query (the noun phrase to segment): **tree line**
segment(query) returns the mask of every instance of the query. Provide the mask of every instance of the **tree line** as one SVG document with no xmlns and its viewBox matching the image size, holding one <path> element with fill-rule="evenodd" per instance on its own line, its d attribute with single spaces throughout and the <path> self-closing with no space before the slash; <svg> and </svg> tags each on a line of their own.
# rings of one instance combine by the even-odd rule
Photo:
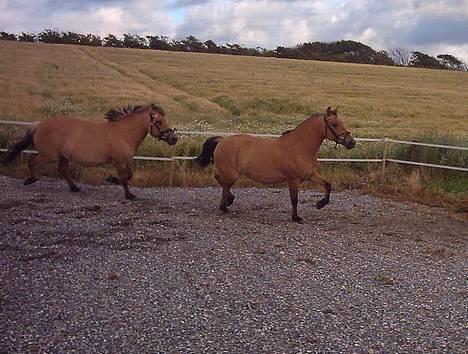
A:
<svg viewBox="0 0 468 354">
<path fill-rule="evenodd" d="M 227 43 L 220 45 L 211 40 L 203 41 L 191 35 L 183 39 L 171 39 L 166 36 L 149 35 L 144 37 L 136 34 L 125 33 L 121 38 L 109 33 L 105 38 L 92 34 L 84 34 L 72 32 L 64 32 L 50 29 L 46 29 L 37 34 L 23 32 L 19 35 L 1 31 L 0 40 L 9 40 L 23 42 L 82 45 L 101 47 L 130 48 L 189 52 L 211 53 L 234 55 L 260 56 L 284 58 L 356 63 L 426 68 L 468 71 L 466 63 L 450 54 L 441 54 L 434 57 L 418 51 L 413 51 L 403 48 L 394 48 L 389 51 L 376 51 L 369 46 L 356 41 L 344 40 L 333 42 L 309 42 L 290 47 L 279 46 L 272 50 L 260 47 L 249 48 L 237 43 Z"/>
</svg>

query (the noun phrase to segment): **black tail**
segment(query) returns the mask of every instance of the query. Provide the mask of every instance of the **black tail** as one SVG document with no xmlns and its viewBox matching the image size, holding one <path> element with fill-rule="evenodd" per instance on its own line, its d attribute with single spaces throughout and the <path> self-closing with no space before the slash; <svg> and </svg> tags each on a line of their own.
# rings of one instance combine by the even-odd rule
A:
<svg viewBox="0 0 468 354">
<path fill-rule="evenodd" d="M 212 161 L 213 163 L 213 155 L 217 145 L 222 138 L 223 137 L 217 136 L 216 137 L 212 137 L 206 140 L 203 145 L 201 154 L 194 160 L 196 164 L 197 164 L 202 167 L 207 167 Z"/>
<path fill-rule="evenodd" d="M 6 165 L 12 161 L 18 155 L 30 145 L 33 143 L 34 129 L 30 129 L 27 133 L 22 140 L 18 142 L 10 148 L 2 162 L 3 165 Z"/>
</svg>

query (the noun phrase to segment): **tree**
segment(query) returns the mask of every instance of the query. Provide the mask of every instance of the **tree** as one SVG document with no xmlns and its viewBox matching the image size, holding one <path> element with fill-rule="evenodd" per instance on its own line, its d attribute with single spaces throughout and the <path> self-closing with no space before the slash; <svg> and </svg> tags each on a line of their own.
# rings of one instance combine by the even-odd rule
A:
<svg viewBox="0 0 468 354">
<path fill-rule="evenodd" d="M 124 47 L 131 48 L 135 48 L 140 49 L 147 48 L 147 46 L 146 39 L 138 35 L 133 35 L 129 33 L 127 33 L 122 36 L 124 36 L 123 43 Z"/>
<path fill-rule="evenodd" d="M 194 36 L 190 35 L 180 42 L 184 51 L 191 52 L 201 52 L 205 51 L 205 47 L 203 43 Z"/>
<path fill-rule="evenodd" d="M 59 44 L 63 42 L 62 39 L 61 33 L 57 30 L 45 29 L 45 30 L 39 33 L 37 37 L 40 42 L 47 43 Z"/>
<path fill-rule="evenodd" d="M 73 32 L 62 32 L 61 35 L 61 43 L 68 44 L 76 45 L 80 44 L 80 34 Z"/>
<path fill-rule="evenodd" d="M 409 64 L 409 66 L 416 67 L 424 68 L 437 69 L 444 69 L 444 66 L 435 58 L 424 53 L 418 51 L 414 51 L 411 56 Z"/>
<path fill-rule="evenodd" d="M 120 48 L 124 47 L 123 41 L 119 39 L 114 35 L 112 34 L 108 34 L 103 40 L 103 45 L 106 47 L 111 47 Z"/>
<path fill-rule="evenodd" d="M 211 40 L 208 40 L 204 42 L 204 46 L 205 46 L 207 52 L 210 53 L 220 53 L 220 48 L 216 43 Z"/>
<path fill-rule="evenodd" d="M 455 57 L 451 55 L 447 54 L 439 54 L 441 55 L 437 55 L 437 59 L 439 60 L 440 64 L 444 66 L 447 69 L 451 70 L 455 70 L 466 71 L 466 66 L 462 61 Z"/>
<path fill-rule="evenodd" d="M 35 42 L 36 40 L 36 35 L 33 33 L 28 33 L 22 32 L 21 35 L 18 36 L 18 41 L 23 42 Z"/>
<path fill-rule="evenodd" d="M 100 36 L 97 36 L 93 34 L 87 34 L 85 35 L 81 35 L 80 39 L 80 43 L 81 45 L 96 46 L 94 47 L 102 46 L 103 42 L 103 41 Z"/>
<path fill-rule="evenodd" d="M 147 36 L 148 44 L 149 48 L 157 50 L 170 50 L 170 45 L 168 41 L 170 39 L 166 36 Z"/>
<path fill-rule="evenodd" d="M 5 32 L 1 31 L 3 32 L 0 32 L 0 40 L 7 40 L 16 41 L 17 39 L 17 37 L 13 34 Z"/>
<path fill-rule="evenodd" d="M 184 51 L 184 46 L 180 40 L 174 39 L 169 43 L 170 47 L 170 50 L 175 51 Z"/>
<path fill-rule="evenodd" d="M 390 49 L 390 57 L 392 58 L 396 65 L 403 66 L 408 66 L 410 60 L 411 54 L 410 50 L 404 48 L 398 47 Z"/>
<path fill-rule="evenodd" d="M 226 43 L 227 52 L 228 54 L 237 55 L 252 55 L 252 51 L 255 51 L 255 49 L 251 49 L 244 47 L 241 45 L 237 43 Z"/>
<path fill-rule="evenodd" d="M 359 63 L 375 64 L 382 65 L 394 65 L 393 60 L 388 56 L 387 52 L 383 51 L 377 52 L 370 47 L 359 42 L 347 40 L 341 40 L 343 41 L 331 42 L 311 42 L 299 44 L 293 48 L 277 47 L 275 51 L 278 57 L 320 60 Z"/>
</svg>

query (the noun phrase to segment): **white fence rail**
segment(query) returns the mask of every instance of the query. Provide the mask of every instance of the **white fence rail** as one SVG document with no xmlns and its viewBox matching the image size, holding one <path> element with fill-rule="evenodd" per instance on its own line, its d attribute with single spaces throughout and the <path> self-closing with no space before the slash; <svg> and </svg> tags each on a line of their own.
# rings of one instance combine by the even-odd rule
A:
<svg viewBox="0 0 468 354">
<path fill-rule="evenodd" d="M 435 144 L 398 140 L 386 138 L 356 138 L 357 141 L 366 142 L 375 142 L 384 144 L 384 153 L 382 158 L 372 159 L 342 158 L 319 158 L 318 160 L 322 162 L 338 162 L 361 163 L 382 163 L 382 173 L 385 173 L 386 166 L 387 162 L 410 165 L 444 169 L 468 172 L 468 168 L 464 167 L 425 163 L 415 161 L 411 161 L 387 158 L 389 143 L 411 145 L 463 151 L 468 151 L 468 147 Z M 179 161 L 188 160 L 192 160 L 196 157 L 179 156 L 163 157 L 135 156 L 134 159 L 144 161 L 155 161 L 170 162 L 174 165 Z M 229 136 L 237 133 L 201 131 L 184 130 L 179 130 L 177 134 L 192 136 Z M 0 120 L 0 124 L 9 125 L 21 125 L 25 126 L 33 124 L 29 122 Z M 249 134 L 255 136 L 269 138 L 279 137 L 281 135 L 271 134 Z M 25 150 L 23 153 L 29 154 L 38 152 L 32 150 Z M 8 149 L 0 149 L 0 152 L 6 152 Z M 172 186 L 172 177 L 170 183 Z"/>
</svg>

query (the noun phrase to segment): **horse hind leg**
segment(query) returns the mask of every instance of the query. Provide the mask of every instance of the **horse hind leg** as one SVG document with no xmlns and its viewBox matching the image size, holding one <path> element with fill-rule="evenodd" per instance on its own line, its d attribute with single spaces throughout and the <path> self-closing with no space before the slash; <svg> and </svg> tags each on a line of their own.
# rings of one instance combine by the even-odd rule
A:
<svg viewBox="0 0 468 354">
<path fill-rule="evenodd" d="M 28 159 L 28 167 L 30 175 L 29 177 L 25 179 L 23 183 L 24 185 L 28 185 L 34 183 L 38 180 L 37 168 L 41 165 L 42 165 L 53 162 L 56 158 L 52 158 L 47 155 L 39 153 L 38 155 L 34 156 L 30 156 Z"/>
<path fill-rule="evenodd" d="M 231 192 L 230 190 L 234 182 L 228 182 L 218 174 L 216 174 L 215 177 L 221 186 L 223 190 L 219 208 L 224 213 L 228 212 L 228 207 L 229 207 L 233 204 L 235 197 Z"/>
<path fill-rule="evenodd" d="M 133 172 L 132 168 L 130 164 L 127 164 L 126 166 L 127 180 L 131 180 L 133 176 Z"/>
<path fill-rule="evenodd" d="M 303 218 L 299 217 L 297 212 L 298 198 L 299 182 L 297 181 L 292 181 L 288 183 L 289 189 L 290 197 L 292 208 L 292 219 L 294 222 L 301 223 L 303 222 Z"/>
<path fill-rule="evenodd" d="M 68 185 L 71 192 L 75 193 L 80 191 L 80 188 L 75 184 L 70 175 L 69 162 L 69 160 L 63 157 L 60 157 L 59 160 L 58 171 L 62 174 L 66 181 Z"/>
<path fill-rule="evenodd" d="M 229 207 L 232 205 L 235 199 L 235 197 L 232 193 L 232 192 L 229 191 L 229 195 L 226 202 L 226 206 Z"/>
<path fill-rule="evenodd" d="M 223 189 L 222 196 L 220 204 L 220 210 L 224 212 L 225 213 L 229 211 L 228 209 L 232 204 L 234 200 L 234 196 L 230 191 L 230 189 L 232 185 L 223 185 L 222 187 Z"/>
<path fill-rule="evenodd" d="M 29 172 L 30 176 L 25 179 L 23 183 L 24 185 L 28 185 L 36 182 L 38 178 L 37 176 L 36 169 L 37 163 L 36 165 L 37 156 L 30 156 L 27 161 L 28 165 Z"/>
</svg>

